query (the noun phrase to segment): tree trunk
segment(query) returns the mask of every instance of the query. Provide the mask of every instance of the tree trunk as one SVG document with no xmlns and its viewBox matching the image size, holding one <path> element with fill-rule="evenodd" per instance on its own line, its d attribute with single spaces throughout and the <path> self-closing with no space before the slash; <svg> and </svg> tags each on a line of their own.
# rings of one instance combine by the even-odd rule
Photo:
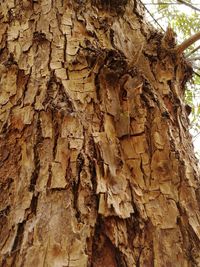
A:
<svg viewBox="0 0 200 267">
<path fill-rule="evenodd" d="M 0 33 L 0 103 L 1 107 L 0 120 L 1 137 L 0 142 L 0 218 L 0 229 L 1 266 L 47 267 L 83 267 L 87 266 L 100 267 L 139 267 L 165 267 L 174 266 L 179 267 L 200 266 L 200 220 L 199 203 L 200 199 L 199 176 L 188 127 L 188 115 L 184 103 L 184 85 L 191 76 L 191 69 L 182 55 L 170 52 L 175 45 L 172 34 L 168 31 L 164 36 L 143 21 L 143 9 L 137 0 L 83 0 L 3 0 L 0 5 L 1 22 Z"/>
</svg>

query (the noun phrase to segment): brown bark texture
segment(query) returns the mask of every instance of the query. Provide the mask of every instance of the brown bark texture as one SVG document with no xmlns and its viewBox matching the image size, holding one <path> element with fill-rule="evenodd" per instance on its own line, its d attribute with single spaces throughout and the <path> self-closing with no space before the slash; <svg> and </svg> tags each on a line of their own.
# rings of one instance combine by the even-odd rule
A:
<svg viewBox="0 0 200 267">
<path fill-rule="evenodd" d="M 0 7 L 0 260 L 0 266 L 49 267 L 140 267 L 185 267 L 200 266 L 200 218 L 199 205 L 200 199 L 199 176 L 190 135 L 187 110 L 184 103 L 185 82 L 191 77 L 191 68 L 181 54 L 176 54 L 174 34 L 169 28 L 165 35 L 154 29 L 143 20 L 144 10 L 137 0 L 31 0 L 1 0 Z"/>
</svg>

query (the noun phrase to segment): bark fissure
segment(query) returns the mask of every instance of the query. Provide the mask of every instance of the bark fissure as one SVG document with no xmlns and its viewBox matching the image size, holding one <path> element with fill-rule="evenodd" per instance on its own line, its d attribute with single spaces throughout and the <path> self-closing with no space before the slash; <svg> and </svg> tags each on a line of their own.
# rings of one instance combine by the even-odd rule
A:
<svg viewBox="0 0 200 267">
<path fill-rule="evenodd" d="M 30 181 L 29 190 L 34 193 L 35 187 L 39 173 L 40 169 L 40 159 L 39 152 L 38 150 L 40 145 L 42 141 L 42 137 L 41 128 L 40 120 L 41 119 L 37 118 L 37 131 L 36 140 L 34 148 L 34 166 L 35 164 L 34 170 L 31 177 Z"/>
<path fill-rule="evenodd" d="M 76 161 L 77 178 L 76 179 L 73 183 L 73 190 L 74 198 L 73 203 L 76 214 L 76 217 L 78 221 L 81 221 L 81 213 L 78 207 L 79 190 L 80 182 L 80 178 L 81 180 L 80 176 L 82 169 L 84 165 L 84 157 L 82 153 L 79 153 Z"/>
<path fill-rule="evenodd" d="M 17 231 L 15 239 L 13 245 L 12 249 L 12 253 L 16 254 L 17 257 L 17 253 L 20 249 L 22 243 L 24 231 L 25 222 L 21 222 L 23 223 L 19 223 L 17 226 Z"/>
</svg>

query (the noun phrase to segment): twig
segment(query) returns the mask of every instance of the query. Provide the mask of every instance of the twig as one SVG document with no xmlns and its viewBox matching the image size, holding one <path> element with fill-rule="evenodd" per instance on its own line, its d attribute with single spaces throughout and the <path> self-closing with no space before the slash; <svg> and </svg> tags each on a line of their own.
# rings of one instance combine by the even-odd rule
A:
<svg viewBox="0 0 200 267">
<path fill-rule="evenodd" d="M 200 47 L 200 45 L 198 46 L 189 53 L 185 56 L 188 57 L 197 51 Z"/>
<path fill-rule="evenodd" d="M 166 4 L 171 5 L 179 5 L 182 3 L 172 3 L 168 2 L 164 2 L 162 3 L 146 3 L 143 5 L 162 5 L 160 4 L 164 5 L 168 5 Z"/>
<path fill-rule="evenodd" d="M 198 57 L 188 58 L 188 60 L 193 61 L 200 60 L 200 56 Z"/>
<path fill-rule="evenodd" d="M 171 5 L 177 5 L 186 4 L 182 2 L 181 4 L 181 2 L 177 3 L 166 2 L 158 3 L 152 3 L 148 2 L 150 3 L 146 3 L 143 5 L 162 5 L 160 4 L 165 5 L 163 4 L 168 5 L 166 4 Z M 200 5 L 200 4 L 195 4 L 196 6 L 199 5 Z"/>
<path fill-rule="evenodd" d="M 193 72 L 196 76 L 200 77 L 200 74 L 199 74 L 193 70 Z"/>
<path fill-rule="evenodd" d="M 179 2 L 195 10 L 200 12 L 200 9 L 196 7 L 189 3 L 182 0 L 177 0 L 177 2 Z"/>
<path fill-rule="evenodd" d="M 156 19 L 157 21 L 162 19 L 166 17 L 165 16 L 161 16 L 163 17 L 160 17 Z M 152 21 L 154 20 L 150 21 L 150 23 L 154 22 Z"/>
<path fill-rule="evenodd" d="M 193 142 L 196 140 L 200 133 L 199 131 L 193 138 Z"/>
<path fill-rule="evenodd" d="M 147 8 L 143 3 L 141 0 L 139 0 L 140 2 L 149 14 L 153 19 L 159 26 L 164 32 L 164 29 L 162 27 L 153 16 Z"/>
</svg>

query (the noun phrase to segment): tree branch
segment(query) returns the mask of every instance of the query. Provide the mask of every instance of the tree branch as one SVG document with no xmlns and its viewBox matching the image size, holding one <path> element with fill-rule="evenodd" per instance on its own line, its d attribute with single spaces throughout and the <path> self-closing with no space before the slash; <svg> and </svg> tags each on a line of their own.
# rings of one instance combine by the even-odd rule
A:
<svg viewBox="0 0 200 267">
<path fill-rule="evenodd" d="M 199 32 L 195 34 L 184 41 L 174 49 L 178 54 L 180 54 L 184 52 L 187 48 L 197 41 L 200 40 L 200 32 Z"/>
</svg>

